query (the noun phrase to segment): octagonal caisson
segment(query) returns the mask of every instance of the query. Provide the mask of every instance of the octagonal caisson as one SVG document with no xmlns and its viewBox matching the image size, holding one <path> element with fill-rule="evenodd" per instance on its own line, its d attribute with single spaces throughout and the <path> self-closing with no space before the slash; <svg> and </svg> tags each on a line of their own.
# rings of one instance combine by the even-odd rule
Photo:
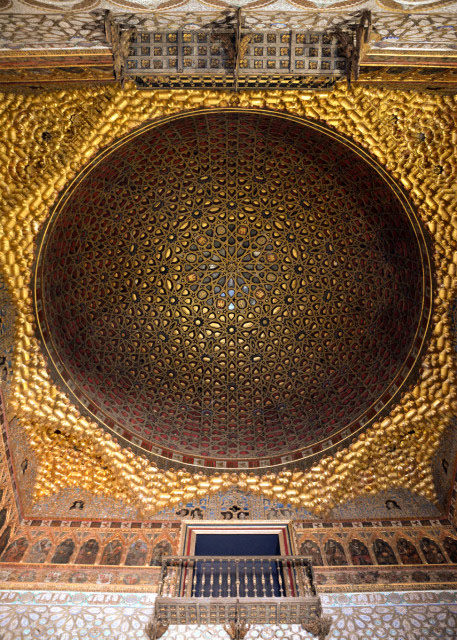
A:
<svg viewBox="0 0 457 640">
<path fill-rule="evenodd" d="M 190 113 L 143 126 L 96 157 L 62 194 L 44 230 L 36 262 L 35 301 L 40 334 L 56 379 L 79 406 L 107 429 L 156 456 L 191 464 L 235 468 L 269 466 L 315 456 L 354 434 L 379 416 L 400 394 L 418 361 L 429 321 L 431 289 L 429 259 L 421 227 L 405 197 L 376 163 L 345 139 L 315 123 L 259 111 L 228 110 Z"/>
</svg>

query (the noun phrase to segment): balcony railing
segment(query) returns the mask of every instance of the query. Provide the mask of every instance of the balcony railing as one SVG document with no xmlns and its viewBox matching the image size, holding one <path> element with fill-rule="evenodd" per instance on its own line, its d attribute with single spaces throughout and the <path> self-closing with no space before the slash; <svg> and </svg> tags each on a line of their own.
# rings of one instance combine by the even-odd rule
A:
<svg viewBox="0 0 457 640">
<path fill-rule="evenodd" d="M 326 637 L 329 629 L 328 621 L 322 617 L 321 603 L 314 586 L 312 564 L 307 556 L 181 556 L 167 558 L 163 560 L 153 620 L 146 631 L 152 640 L 160 638 L 171 625 L 223 625 L 232 640 L 242 640 L 252 625 L 300 624 L 304 629 L 322 639 Z"/>
</svg>

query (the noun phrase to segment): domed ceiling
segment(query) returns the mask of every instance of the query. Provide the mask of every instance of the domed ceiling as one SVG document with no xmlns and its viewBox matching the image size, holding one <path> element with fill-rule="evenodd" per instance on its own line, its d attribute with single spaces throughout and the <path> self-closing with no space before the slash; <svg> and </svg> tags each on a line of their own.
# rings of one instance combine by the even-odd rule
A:
<svg viewBox="0 0 457 640">
<path fill-rule="evenodd" d="M 399 397 L 418 361 L 430 312 L 430 281 L 429 260 L 421 228 L 403 195 L 375 163 L 346 140 L 317 124 L 261 111 L 229 110 L 191 113 L 142 127 L 97 157 L 61 196 L 43 233 L 36 264 L 35 299 L 39 329 L 51 367 L 68 394 L 101 425 L 140 449 L 162 458 L 200 466 L 242 468 L 274 465 L 317 456 L 321 451 L 336 446 L 372 422 Z"/>
</svg>

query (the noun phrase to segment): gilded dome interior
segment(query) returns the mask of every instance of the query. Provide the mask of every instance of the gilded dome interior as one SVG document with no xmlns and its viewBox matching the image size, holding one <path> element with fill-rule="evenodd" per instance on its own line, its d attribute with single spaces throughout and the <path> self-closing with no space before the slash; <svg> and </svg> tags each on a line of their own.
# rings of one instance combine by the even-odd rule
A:
<svg viewBox="0 0 457 640">
<path fill-rule="evenodd" d="M 363 1 L 355 7 L 329 0 L 335 10 L 324 12 L 317 2 L 255 4 L 169 2 L 136 11 L 127 0 L 67 0 L 65 12 L 55 0 L 5 0 L 2 5 L 2 83 L 0 274 L 0 411 L 2 418 L 0 485 L 0 569 L 7 633 L 69 634 L 143 635 L 165 556 L 185 553 L 184 525 L 212 528 L 218 519 L 230 527 L 292 524 L 291 551 L 313 558 L 315 585 L 323 606 L 331 600 L 332 634 L 365 636 L 375 627 L 397 635 L 419 620 L 423 635 L 453 636 L 452 591 L 457 586 L 457 425 L 456 360 L 457 302 L 456 100 L 455 31 L 449 26 L 457 1 L 399 6 Z M 394 620 L 376 606 L 357 618 L 357 604 L 365 604 L 387 598 Z M 268 627 L 247 632 L 264 636 L 288 634 L 287 630 Z M 438 619 L 434 612 L 438 591 L 443 594 Z M 211 221 L 208 207 L 223 207 Z M 123 614 L 114 618 L 103 604 Z"/>
<path fill-rule="evenodd" d="M 420 225 L 403 194 L 370 158 L 344 139 L 315 123 L 258 111 L 220 110 L 188 114 L 149 124 L 127 136 L 95 158 L 62 194 L 42 235 L 35 271 L 35 302 L 39 328 L 50 363 L 60 383 L 81 408 L 109 430 L 138 447 L 160 457 L 202 466 L 257 467 L 310 458 L 350 437 L 382 414 L 401 394 L 419 358 L 430 311 L 430 276 L 427 250 Z"/>
</svg>

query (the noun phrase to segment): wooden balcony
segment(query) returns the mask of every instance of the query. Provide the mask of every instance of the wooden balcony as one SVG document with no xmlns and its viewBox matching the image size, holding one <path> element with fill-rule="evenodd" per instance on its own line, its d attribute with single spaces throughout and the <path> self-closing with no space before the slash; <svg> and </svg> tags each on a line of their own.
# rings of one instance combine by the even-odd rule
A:
<svg viewBox="0 0 457 640">
<path fill-rule="evenodd" d="M 305 630 L 322 640 L 327 636 L 329 629 L 328 620 L 322 616 L 321 603 L 314 586 L 312 566 L 309 558 L 304 556 L 175 556 L 163 560 L 153 619 L 147 629 L 148 638 L 155 640 L 163 636 L 170 625 L 223 625 L 232 640 L 241 640 L 246 637 L 251 626 L 264 625 L 288 625 L 299 624 Z"/>
</svg>

